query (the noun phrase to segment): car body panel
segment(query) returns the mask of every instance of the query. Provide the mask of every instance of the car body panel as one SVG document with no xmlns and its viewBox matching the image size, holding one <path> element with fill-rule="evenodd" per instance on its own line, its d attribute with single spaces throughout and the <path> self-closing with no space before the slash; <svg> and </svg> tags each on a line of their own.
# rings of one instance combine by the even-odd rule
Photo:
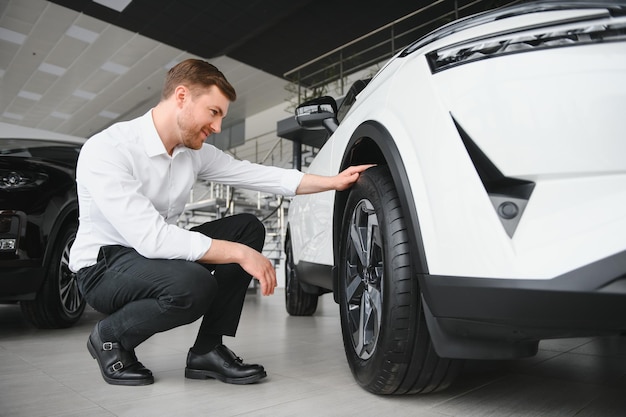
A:
<svg viewBox="0 0 626 417">
<path fill-rule="evenodd" d="M 620 82 L 626 75 L 626 42 L 553 49 L 508 55 L 460 66 L 432 75 L 423 54 L 418 51 L 411 56 L 393 59 L 361 94 L 344 120 L 309 168 L 309 172 L 331 176 L 340 170 L 345 147 L 358 123 L 373 121 L 380 123 L 389 131 L 409 172 L 410 188 L 418 212 L 429 272 L 435 275 L 536 279 L 552 278 L 625 249 L 626 213 L 622 208 L 626 202 L 626 143 L 620 136 L 620 112 L 626 102 L 626 84 Z M 536 187 L 513 238 L 506 234 L 461 143 L 451 114 L 493 162 L 507 175 L 536 181 Z M 332 249 L 334 241 L 331 225 L 333 191 L 323 196 L 297 197 L 291 204 L 289 222 L 298 226 L 290 228 L 296 261 L 334 265 Z M 590 14 L 586 12 L 560 13 L 568 17 Z M 444 43 L 436 41 L 428 50 L 436 49 Z M 371 107 L 360 103 L 377 103 Z"/>
<path fill-rule="evenodd" d="M 442 28 L 396 55 L 369 81 L 307 171 L 322 175 L 335 175 L 349 164 L 375 161 L 388 165 L 406 217 L 420 290 L 421 304 L 436 353 L 442 358 L 503 359 L 534 355 L 540 339 L 614 333 L 626 330 L 626 151 L 622 122 L 626 101 L 626 2 L 561 2 L 560 7 L 576 9 L 541 11 L 560 2 L 532 2 Z M 288 231 L 299 282 L 333 291 L 339 303 L 337 263 L 343 210 L 349 191 L 294 197 L 289 210 Z M 499 212 L 503 200 L 520 204 L 513 227 Z M 506 188 L 494 187 L 488 174 L 497 174 Z M 510 184 L 526 186 L 524 195 L 511 192 Z M 307 276 L 307 271 L 317 271 L 314 278 Z M 529 9 L 532 13 L 514 16 Z M 327 271 L 322 280 L 319 271 Z"/>
</svg>

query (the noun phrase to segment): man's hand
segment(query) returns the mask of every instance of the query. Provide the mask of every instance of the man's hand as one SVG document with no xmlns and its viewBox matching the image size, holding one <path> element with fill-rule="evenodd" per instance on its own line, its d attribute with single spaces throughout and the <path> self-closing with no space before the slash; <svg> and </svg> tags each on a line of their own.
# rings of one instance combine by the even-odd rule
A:
<svg viewBox="0 0 626 417">
<path fill-rule="evenodd" d="M 270 260 L 255 250 L 244 245 L 241 245 L 248 249 L 249 253 L 239 265 L 254 278 L 258 280 L 261 287 L 261 291 L 263 295 L 272 295 L 277 285 L 276 272 L 274 267 Z"/>
<path fill-rule="evenodd" d="M 311 174 L 305 174 L 300 183 L 296 191 L 296 194 L 308 194 L 331 190 L 342 191 L 347 189 L 353 185 L 358 179 L 361 173 L 375 164 L 368 164 L 366 165 L 351 166 L 334 176 L 323 176 Z"/>
<path fill-rule="evenodd" d="M 212 243 L 208 251 L 198 261 L 202 263 L 213 264 L 220 264 L 237 263 L 248 273 L 254 278 L 258 280 L 261 286 L 261 291 L 263 295 L 269 295 L 273 294 L 277 284 L 276 274 L 275 269 L 270 260 L 255 250 L 243 244 L 222 240 L 213 239 Z"/>
<path fill-rule="evenodd" d="M 373 166 L 375 166 L 372 164 L 365 165 L 351 166 L 347 168 L 334 177 L 336 184 L 334 189 L 338 191 L 342 191 L 352 186 L 358 179 L 361 173 L 367 169 Z"/>
</svg>

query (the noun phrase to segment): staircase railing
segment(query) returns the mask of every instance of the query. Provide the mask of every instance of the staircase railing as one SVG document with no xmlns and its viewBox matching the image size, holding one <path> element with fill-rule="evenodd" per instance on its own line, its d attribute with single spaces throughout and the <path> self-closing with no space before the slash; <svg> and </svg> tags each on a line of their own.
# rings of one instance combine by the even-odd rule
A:
<svg viewBox="0 0 626 417">
<path fill-rule="evenodd" d="M 462 17 L 497 7 L 522 2 L 522 0 L 435 0 L 409 14 L 303 64 L 285 73 L 283 77 L 293 83 L 288 87 L 294 94 L 298 104 L 310 98 L 327 94 L 329 87 L 333 86 L 337 96 L 345 95 L 347 77 L 357 72 L 379 66 L 413 41 L 442 25 Z"/>
</svg>

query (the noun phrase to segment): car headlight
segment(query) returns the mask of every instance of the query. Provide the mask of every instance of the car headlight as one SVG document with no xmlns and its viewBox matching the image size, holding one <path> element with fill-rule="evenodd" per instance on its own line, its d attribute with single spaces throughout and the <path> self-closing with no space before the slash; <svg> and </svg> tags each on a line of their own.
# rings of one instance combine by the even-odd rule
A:
<svg viewBox="0 0 626 417">
<path fill-rule="evenodd" d="M 0 253 L 13 252 L 17 249 L 20 231 L 20 225 L 25 219 L 25 215 L 19 212 L 3 210 L 0 210 Z"/>
<path fill-rule="evenodd" d="M 0 190 L 10 191 L 37 187 L 46 181 L 48 177 L 47 175 L 43 173 L 25 170 L 16 170 L 0 169 Z"/>
</svg>

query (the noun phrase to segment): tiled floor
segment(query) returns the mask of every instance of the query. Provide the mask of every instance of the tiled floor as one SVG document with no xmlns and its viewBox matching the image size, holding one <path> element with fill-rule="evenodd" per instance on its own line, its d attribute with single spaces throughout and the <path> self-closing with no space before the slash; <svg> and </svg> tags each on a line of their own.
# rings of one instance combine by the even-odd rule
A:
<svg viewBox="0 0 626 417">
<path fill-rule="evenodd" d="M 101 378 L 96 363 L 87 352 L 85 344 L 92 327 L 100 316 L 90 309 L 76 327 L 65 330 L 46 331 L 34 329 L 22 320 L 18 306 L 0 306 L 0 416 L 14 417 L 61 416 L 177 416 L 426 416 L 626 416 L 626 337 L 570 339 L 543 342 L 536 357 L 519 361 L 497 362 L 480 361 L 469 362 L 455 384 L 444 392 L 420 396 L 375 396 L 363 390 L 354 382 L 344 358 L 337 308 L 330 295 L 322 297 L 318 311 L 314 317 L 289 317 L 284 310 L 284 293 L 280 290 L 273 297 L 249 294 L 237 338 L 227 338 L 226 344 L 247 361 L 262 363 L 268 371 L 268 378 L 259 384 L 244 386 L 229 385 L 213 380 L 188 380 L 183 377 L 186 354 L 194 338 L 197 323 L 154 336 L 136 350 L 140 360 L 155 373 L 156 384 L 140 387 L 109 386 Z"/>
</svg>

